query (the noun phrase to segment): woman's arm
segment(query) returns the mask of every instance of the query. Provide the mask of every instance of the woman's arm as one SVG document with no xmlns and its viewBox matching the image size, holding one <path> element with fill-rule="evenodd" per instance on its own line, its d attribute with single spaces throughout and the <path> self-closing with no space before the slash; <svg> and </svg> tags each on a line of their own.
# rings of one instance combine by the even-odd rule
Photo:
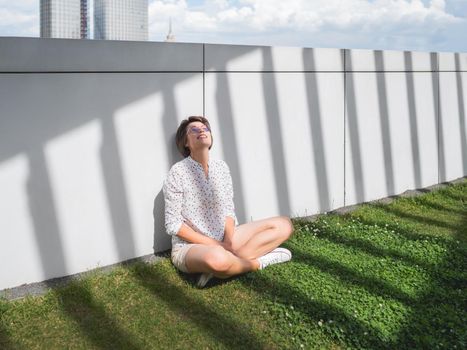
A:
<svg viewBox="0 0 467 350">
<path fill-rule="evenodd" d="M 223 190 L 224 188 L 224 204 L 225 221 L 224 228 L 224 248 L 228 250 L 233 250 L 231 245 L 234 233 L 236 220 L 234 204 L 233 197 L 234 197 L 232 179 L 230 174 L 230 170 L 227 164 L 224 161 L 224 171 L 225 173 Z"/>
<path fill-rule="evenodd" d="M 207 245 L 214 246 L 218 245 L 223 246 L 222 242 L 220 242 L 210 237 L 204 235 L 194 230 L 190 227 L 184 223 L 183 223 L 180 229 L 177 233 L 177 236 L 188 242 L 198 244 L 202 244 Z"/>
<path fill-rule="evenodd" d="M 224 244 L 224 248 L 228 250 L 231 250 L 231 245 L 232 239 L 234 234 L 235 222 L 234 218 L 230 216 L 226 216 L 225 222 L 224 233 L 224 241 L 223 239 Z"/>
</svg>

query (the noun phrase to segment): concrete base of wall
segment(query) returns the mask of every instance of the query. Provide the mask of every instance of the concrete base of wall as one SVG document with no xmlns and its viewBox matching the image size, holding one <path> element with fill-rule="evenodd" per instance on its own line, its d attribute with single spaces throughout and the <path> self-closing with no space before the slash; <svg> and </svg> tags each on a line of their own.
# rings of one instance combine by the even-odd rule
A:
<svg viewBox="0 0 467 350">
<path fill-rule="evenodd" d="M 58 278 L 55 278 L 40 282 L 27 284 L 12 288 L 0 290 L 0 298 L 3 298 L 7 300 L 14 300 L 21 299 L 28 296 L 40 296 L 56 288 L 62 287 L 74 281 L 78 281 L 92 274 L 98 273 L 101 274 L 108 274 L 118 267 L 131 265 L 137 262 L 141 262 L 151 264 L 155 263 L 161 260 L 161 259 L 169 257 L 170 250 L 162 252 L 155 255 L 151 254 L 128 260 L 118 263 L 94 269 L 84 272 Z"/>
<path fill-rule="evenodd" d="M 408 190 L 400 194 L 358 204 L 346 206 L 333 210 L 323 214 L 320 214 L 297 218 L 302 220 L 309 221 L 315 221 L 319 217 L 323 215 L 330 214 L 336 214 L 341 215 L 349 213 L 357 209 L 362 205 L 375 203 L 382 204 L 388 204 L 399 198 L 415 197 L 424 194 L 455 184 L 460 183 L 467 180 L 467 176 L 451 181 L 433 185 L 428 187 L 412 190 Z"/>
</svg>

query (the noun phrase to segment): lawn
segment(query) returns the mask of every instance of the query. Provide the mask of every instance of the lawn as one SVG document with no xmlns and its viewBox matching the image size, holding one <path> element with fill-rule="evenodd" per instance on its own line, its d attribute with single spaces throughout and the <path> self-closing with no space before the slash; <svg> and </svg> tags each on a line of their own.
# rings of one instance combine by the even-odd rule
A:
<svg viewBox="0 0 467 350">
<path fill-rule="evenodd" d="M 156 264 L 139 263 L 117 268 L 110 273 L 95 272 L 62 288 L 53 290 L 42 296 L 13 301 L 0 300 L 0 349 L 54 349 L 71 348 L 142 349 L 146 348 L 195 349 L 289 349 L 315 348 L 432 349 L 465 349 L 467 345 L 467 181 L 416 197 L 398 199 L 388 205 L 378 204 L 365 205 L 346 215 L 322 215 L 314 222 L 294 220 L 295 234 L 286 245 L 295 255 L 290 263 L 271 266 L 265 270 L 226 280 L 214 280 L 202 291 L 194 287 L 195 278 L 178 273 L 167 258 Z"/>
</svg>

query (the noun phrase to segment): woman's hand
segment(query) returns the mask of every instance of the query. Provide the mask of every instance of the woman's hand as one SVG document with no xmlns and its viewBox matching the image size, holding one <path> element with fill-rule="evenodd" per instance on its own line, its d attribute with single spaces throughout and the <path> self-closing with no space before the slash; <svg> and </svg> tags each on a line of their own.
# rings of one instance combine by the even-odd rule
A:
<svg viewBox="0 0 467 350">
<path fill-rule="evenodd" d="M 222 247 L 226 250 L 232 252 L 233 252 L 233 249 L 232 242 L 224 237 L 224 241 L 222 242 L 220 242 Z"/>
</svg>

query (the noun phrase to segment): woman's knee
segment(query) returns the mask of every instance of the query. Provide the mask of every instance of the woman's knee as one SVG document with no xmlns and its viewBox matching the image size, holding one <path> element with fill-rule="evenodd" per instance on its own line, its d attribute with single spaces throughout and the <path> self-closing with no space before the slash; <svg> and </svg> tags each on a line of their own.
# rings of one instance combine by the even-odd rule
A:
<svg viewBox="0 0 467 350">
<path fill-rule="evenodd" d="M 294 230 L 293 224 L 290 218 L 286 216 L 281 216 L 277 217 L 277 222 L 278 228 L 281 234 L 286 241 L 292 234 Z"/>
<path fill-rule="evenodd" d="M 213 247 L 210 251 L 206 253 L 205 258 L 205 262 L 210 269 L 215 272 L 221 272 L 219 273 L 226 272 L 231 267 L 232 263 L 232 259 L 230 255 L 226 250 L 221 247 Z"/>
</svg>

